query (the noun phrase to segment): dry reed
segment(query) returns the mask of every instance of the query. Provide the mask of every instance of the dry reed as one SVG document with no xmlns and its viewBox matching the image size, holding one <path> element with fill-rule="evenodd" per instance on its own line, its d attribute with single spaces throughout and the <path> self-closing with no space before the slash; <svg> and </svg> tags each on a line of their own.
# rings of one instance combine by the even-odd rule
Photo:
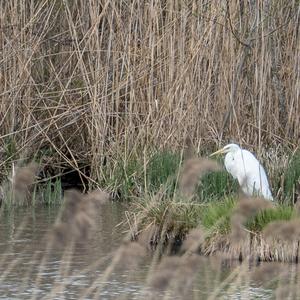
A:
<svg viewBox="0 0 300 300">
<path fill-rule="evenodd" d="M 119 2 L 96 1 L 88 2 L 82 0 L 66 1 L 40 1 L 33 6 L 28 2 L 7 0 L 1 2 L 0 19 L 0 49 L 1 57 L 0 114 L 1 118 L 0 135 L 1 149 L 4 159 L 1 163 L 1 176 L 7 175 L 7 162 L 21 155 L 26 148 L 28 157 L 43 152 L 42 165 L 54 166 L 57 173 L 65 166 L 79 171 L 80 175 L 91 180 L 102 179 L 103 174 L 99 168 L 109 157 L 115 159 L 119 154 L 126 160 L 130 154 L 139 150 L 141 146 L 181 149 L 187 130 L 198 150 L 226 140 L 233 139 L 240 143 L 253 146 L 261 152 L 262 144 L 274 146 L 282 142 L 294 149 L 299 141 L 300 128 L 299 81 L 299 62 L 298 1 L 282 0 L 270 5 L 267 1 L 255 6 L 248 2 L 243 5 L 238 1 L 159 1 L 150 3 L 125 1 Z M 92 166 L 90 176 L 81 171 L 82 165 Z"/>
</svg>

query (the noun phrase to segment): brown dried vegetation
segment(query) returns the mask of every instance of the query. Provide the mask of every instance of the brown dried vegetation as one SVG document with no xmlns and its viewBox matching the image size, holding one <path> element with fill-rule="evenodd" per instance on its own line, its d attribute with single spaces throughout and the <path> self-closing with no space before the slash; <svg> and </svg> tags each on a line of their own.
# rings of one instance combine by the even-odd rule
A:
<svg viewBox="0 0 300 300">
<path fill-rule="evenodd" d="M 264 238 L 268 240 L 280 240 L 284 242 L 289 242 L 289 243 L 297 241 L 300 241 L 300 220 L 298 219 L 293 219 L 295 220 L 285 221 L 279 221 L 273 222 L 269 224 L 264 228 L 263 233 Z"/>
<path fill-rule="evenodd" d="M 161 261 L 154 272 L 152 273 L 148 284 L 153 292 L 166 291 L 170 291 L 173 295 L 177 297 L 179 296 L 184 299 L 190 291 L 196 275 L 197 275 L 200 263 L 201 263 L 201 256 L 194 254 L 193 255 L 183 256 L 182 257 L 176 256 L 171 256 L 163 257 Z"/>
<path fill-rule="evenodd" d="M 80 242 L 85 241 L 90 235 L 95 225 L 95 221 L 97 216 L 97 210 L 102 204 L 106 203 L 109 198 L 108 194 L 102 191 L 94 191 L 86 195 L 82 194 L 75 190 L 70 190 L 65 192 L 64 202 L 64 206 L 62 211 L 61 216 L 57 224 L 55 225 L 53 233 L 56 241 L 60 244 L 64 244 L 71 241 Z"/>
<path fill-rule="evenodd" d="M 38 171 L 38 165 L 34 163 L 32 163 L 24 167 L 18 168 L 12 179 L 13 188 L 15 199 L 15 201 L 22 203 L 25 201 L 26 202 L 30 201 L 32 199 L 31 194 L 37 171 Z"/>
<path fill-rule="evenodd" d="M 181 247 L 181 250 L 184 252 L 188 251 L 189 252 L 197 252 L 202 242 L 204 241 L 205 237 L 205 233 L 203 229 L 199 228 L 195 228 L 190 231 L 185 238 Z"/>
<path fill-rule="evenodd" d="M 146 248 L 137 242 L 128 242 L 126 243 L 125 243 L 120 247 L 118 255 L 119 255 L 120 259 L 119 259 L 117 267 L 120 269 L 124 269 L 135 268 L 138 264 L 142 262 L 143 258 L 146 256 L 147 252 L 146 253 Z"/>
<path fill-rule="evenodd" d="M 179 184 L 179 192 L 186 197 L 191 197 L 193 194 L 199 179 L 208 172 L 221 170 L 221 168 L 219 164 L 213 160 L 201 158 L 189 158 L 183 165 L 180 173 Z"/>
<path fill-rule="evenodd" d="M 40 2 L 32 8 L 26 1 L 14 6 L 11 1 L 2 1 L 0 50 L 3 65 L 0 89 L 1 136 L 10 136 L 14 142 L 17 154 L 28 148 L 28 155 L 33 155 L 41 149 L 53 149 L 52 161 L 74 167 L 78 165 L 76 159 L 86 162 L 91 166 L 91 178 L 102 179 L 98 167 L 108 153 L 116 155 L 122 150 L 125 157 L 145 143 L 160 147 L 164 146 L 181 149 L 186 132 L 191 133 L 191 139 L 208 146 L 230 138 L 257 146 L 262 143 L 273 144 L 285 142 L 295 148 L 299 138 L 299 119 L 300 109 L 298 95 L 299 66 L 297 19 L 298 2 L 287 0 L 270 5 L 264 2 L 259 6 L 233 1 L 184 2 L 180 1 L 154 2 L 149 6 L 142 2 L 126 1 L 107 3 L 102 1 Z"/>
<path fill-rule="evenodd" d="M 176 275 L 176 273 L 180 264 L 180 257 L 176 256 L 169 257 L 167 256 L 162 259 L 155 272 L 152 273 L 150 278 L 149 285 L 153 290 L 162 291 L 166 290 L 172 280 Z"/>
</svg>

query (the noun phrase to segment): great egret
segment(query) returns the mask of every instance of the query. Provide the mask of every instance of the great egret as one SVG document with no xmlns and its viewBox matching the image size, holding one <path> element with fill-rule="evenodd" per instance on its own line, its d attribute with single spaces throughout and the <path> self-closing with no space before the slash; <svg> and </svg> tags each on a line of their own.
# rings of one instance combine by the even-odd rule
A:
<svg viewBox="0 0 300 300">
<path fill-rule="evenodd" d="M 263 167 L 252 153 L 247 150 L 243 149 L 235 144 L 229 144 L 209 156 L 212 156 L 219 154 L 226 153 L 224 162 L 226 170 L 236 179 L 237 179 L 244 193 L 249 196 L 257 195 L 258 196 L 262 196 L 266 199 L 274 201 L 270 190 L 268 181 L 267 176 Z"/>
</svg>

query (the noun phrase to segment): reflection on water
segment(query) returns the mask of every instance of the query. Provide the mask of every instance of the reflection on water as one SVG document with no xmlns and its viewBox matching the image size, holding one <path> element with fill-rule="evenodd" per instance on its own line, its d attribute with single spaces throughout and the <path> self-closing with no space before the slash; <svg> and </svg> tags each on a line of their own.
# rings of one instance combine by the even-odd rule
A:
<svg viewBox="0 0 300 300">
<path fill-rule="evenodd" d="M 97 229 L 94 235 L 87 243 L 78 245 L 73 251 L 56 248 L 47 253 L 47 233 L 55 221 L 59 213 L 59 209 L 51 207 L 18 209 L 10 214 L 1 215 L 0 230 L 0 299 L 25 299 L 46 297 L 50 299 L 77 299 L 81 297 L 85 299 L 89 298 L 87 291 L 93 287 L 95 291 L 99 289 L 100 299 L 114 299 L 118 298 L 127 299 L 145 298 L 146 292 L 145 284 L 151 259 L 150 254 L 139 268 L 133 271 L 116 269 L 104 284 L 99 281 L 104 271 L 111 263 L 114 251 L 118 248 L 122 241 L 124 235 L 123 228 L 117 225 L 124 219 L 124 207 L 118 203 L 110 203 L 102 207 L 97 222 Z M 216 259 L 203 258 L 199 267 L 199 273 L 193 289 L 189 294 L 196 299 L 205 299 L 219 288 L 222 299 L 273 299 L 274 295 L 272 287 L 262 288 L 257 285 L 250 283 L 247 268 L 242 270 L 244 275 L 235 281 L 235 285 L 231 287 L 228 278 L 236 276 L 233 270 L 237 270 L 238 264 L 230 266 L 220 265 Z"/>
</svg>

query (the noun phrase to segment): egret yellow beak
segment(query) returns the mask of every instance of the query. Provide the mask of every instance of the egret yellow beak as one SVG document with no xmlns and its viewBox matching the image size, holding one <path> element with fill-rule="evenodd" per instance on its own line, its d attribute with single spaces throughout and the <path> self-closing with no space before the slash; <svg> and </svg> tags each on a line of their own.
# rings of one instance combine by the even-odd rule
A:
<svg viewBox="0 0 300 300">
<path fill-rule="evenodd" d="M 224 153 L 224 149 L 222 149 L 224 148 L 220 149 L 217 151 L 209 155 L 210 157 L 215 156 L 215 155 Z"/>
</svg>

